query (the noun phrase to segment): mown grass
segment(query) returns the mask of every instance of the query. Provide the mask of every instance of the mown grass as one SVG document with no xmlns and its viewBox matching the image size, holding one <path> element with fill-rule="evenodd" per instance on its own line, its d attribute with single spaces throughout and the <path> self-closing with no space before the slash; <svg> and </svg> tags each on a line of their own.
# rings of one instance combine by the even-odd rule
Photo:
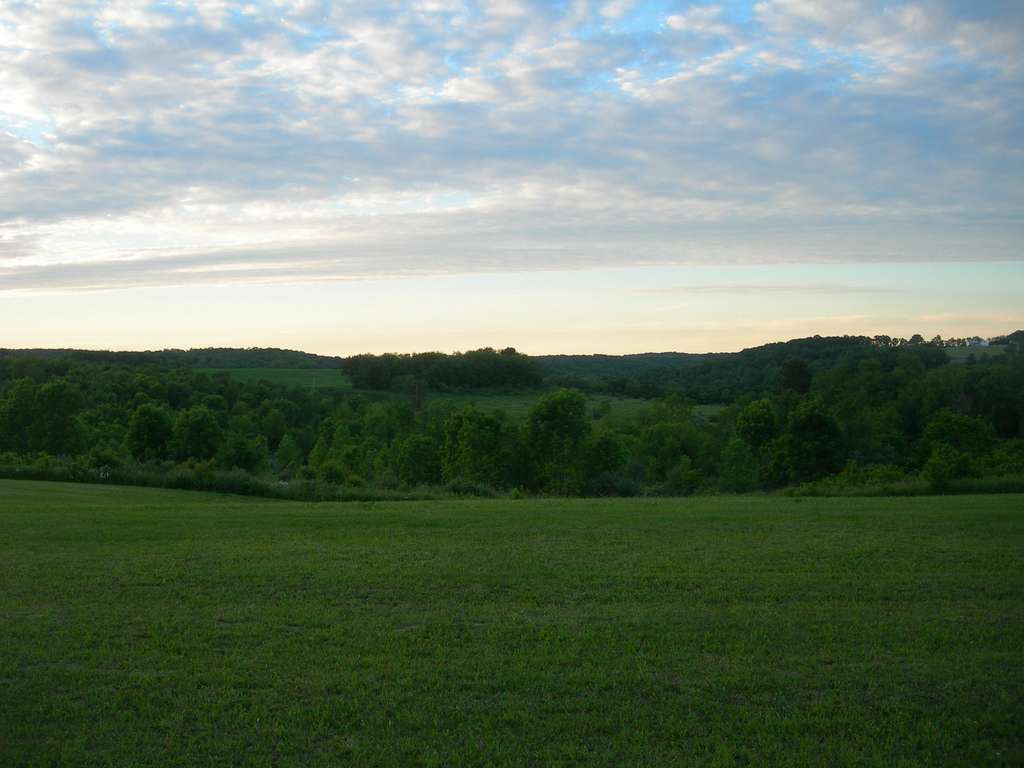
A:
<svg viewBox="0 0 1024 768">
<path fill-rule="evenodd" d="M 204 368 L 196 370 L 211 375 L 223 373 L 244 383 L 254 383 L 264 380 L 277 385 L 304 388 L 314 388 L 318 389 L 331 388 L 351 389 L 351 382 L 343 372 L 337 369 L 286 369 L 264 368 Z"/>
<path fill-rule="evenodd" d="M 1024 653 L 1024 496 L 889 499 L 806 499 L 727 497 L 680 500 L 562 500 L 309 504 L 149 489 L 1 481 L 0 506 L 0 765 L 612 765 L 1012 765 L 1024 762 Z"/>
</svg>

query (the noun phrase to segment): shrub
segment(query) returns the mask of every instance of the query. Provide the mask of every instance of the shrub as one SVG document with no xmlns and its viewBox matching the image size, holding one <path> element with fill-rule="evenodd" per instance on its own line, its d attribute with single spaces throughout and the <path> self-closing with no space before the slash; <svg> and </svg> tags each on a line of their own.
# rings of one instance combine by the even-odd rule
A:
<svg viewBox="0 0 1024 768">
<path fill-rule="evenodd" d="M 689 495 L 693 493 L 700 487 L 703 477 L 701 472 L 694 467 L 690 457 L 684 455 L 678 461 L 667 473 L 664 488 L 669 494 L 678 495 Z"/>
<path fill-rule="evenodd" d="M 349 473 L 347 468 L 339 461 L 332 459 L 328 459 L 321 464 L 317 473 L 317 479 L 326 482 L 340 484 L 344 483 Z"/>
<path fill-rule="evenodd" d="M 944 443 L 937 443 L 933 448 L 931 454 L 922 471 L 922 475 L 934 490 L 939 491 L 945 490 L 951 480 L 975 475 L 970 456 Z"/>
<path fill-rule="evenodd" d="M 469 496 L 489 498 L 497 495 L 494 488 L 488 484 L 459 479 L 458 478 L 447 484 L 446 490 L 458 496 Z"/>
<path fill-rule="evenodd" d="M 631 497 L 641 495 L 642 487 L 636 480 L 620 472 L 604 472 L 590 479 L 586 491 L 587 496 Z"/>
<path fill-rule="evenodd" d="M 993 452 L 987 463 L 987 474 L 1000 476 L 1017 475 L 1024 475 L 1024 439 L 1015 439 L 1000 444 Z"/>
<path fill-rule="evenodd" d="M 731 491 L 741 492 L 754 490 L 758 486 L 760 474 L 760 461 L 757 453 L 747 442 L 734 436 L 726 445 L 722 452 L 720 482 L 722 488 Z"/>
</svg>

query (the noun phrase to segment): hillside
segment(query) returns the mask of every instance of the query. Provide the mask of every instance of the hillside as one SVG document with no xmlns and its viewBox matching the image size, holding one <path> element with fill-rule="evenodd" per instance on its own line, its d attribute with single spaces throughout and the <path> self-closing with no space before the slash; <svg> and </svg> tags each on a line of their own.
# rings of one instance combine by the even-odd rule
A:
<svg viewBox="0 0 1024 768">
<path fill-rule="evenodd" d="M 170 368 L 204 368 L 209 369 L 230 368 L 323 369 L 339 368 L 343 358 L 319 355 L 302 351 L 273 348 L 218 348 L 170 349 L 151 351 L 118 351 L 65 349 L 0 349 L 0 357 L 11 356 L 58 359 L 105 364 L 140 365 L 151 365 Z"/>
</svg>

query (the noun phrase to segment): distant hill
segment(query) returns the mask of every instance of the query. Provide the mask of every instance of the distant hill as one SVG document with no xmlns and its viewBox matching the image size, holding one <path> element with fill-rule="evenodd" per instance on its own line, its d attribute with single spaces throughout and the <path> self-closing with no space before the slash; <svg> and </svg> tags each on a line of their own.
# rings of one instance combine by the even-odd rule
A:
<svg viewBox="0 0 1024 768">
<path fill-rule="evenodd" d="M 698 403 L 722 403 L 749 396 L 756 397 L 778 389 L 783 364 L 788 360 L 801 360 L 812 374 L 833 367 L 840 358 L 865 354 L 873 348 L 885 359 L 896 360 L 896 355 L 917 357 L 926 368 L 949 362 L 945 349 L 925 343 L 889 345 L 864 336 L 815 336 L 753 347 L 734 353 L 702 353 L 663 352 L 620 355 L 560 355 L 524 356 L 510 348 L 499 351 L 490 348 L 451 355 L 444 354 L 327 356 L 276 348 L 208 348 L 126 352 L 61 349 L 0 349 L 0 355 L 118 364 L 198 369 L 342 369 L 359 389 L 389 389 L 396 377 L 419 377 L 430 387 L 462 392 L 482 388 L 534 388 L 540 385 L 577 387 L 586 391 L 647 399 L 677 392 Z M 997 344 L 1024 346 L 1024 329 L 999 338 Z"/>
<path fill-rule="evenodd" d="M 540 357 L 547 378 L 560 383 L 605 390 L 617 394 L 644 397 L 651 397 L 668 392 L 678 392 L 700 403 L 728 402 L 745 395 L 755 396 L 772 391 L 778 384 L 782 365 L 789 359 L 803 360 L 813 372 L 831 367 L 839 357 L 852 352 L 872 348 L 872 340 L 860 336 L 824 337 L 817 336 L 748 348 L 736 353 L 710 353 L 706 354 L 660 353 L 615 356 L 605 355 L 561 355 Z M 945 355 L 938 349 L 920 345 L 921 354 L 935 358 L 935 365 L 945 361 Z"/>
<path fill-rule="evenodd" d="M 536 357 L 548 376 L 561 377 L 578 377 L 586 379 L 606 379 L 621 376 L 629 376 L 685 366 L 693 366 L 717 357 L 725 357 L 731 353 L 701 353 L 658 352 L 620 355 L 595 354 L 587 355 L 548 355 Z"/>
<path fill-rule="evenodd" d="M 99 363 L 135 365 L 153 365 L 172 368 L 261 368 L 284 369 L 335 369 L 341 367 L 342 358 L 318 355 L 301 351 L 272 348 L 200 348 L 187 350 L 169 349 L 155 351 L 118 351 L 63 349 L 0 349 L 0 355 L 58 358 Z"/>
<path fill-rule="evenodd" d="M 1024 330 L 1018 330 L 999 338 L 992 343 L 1003 345 L 1007 345 L 1024 346 Z"/>
</svg>

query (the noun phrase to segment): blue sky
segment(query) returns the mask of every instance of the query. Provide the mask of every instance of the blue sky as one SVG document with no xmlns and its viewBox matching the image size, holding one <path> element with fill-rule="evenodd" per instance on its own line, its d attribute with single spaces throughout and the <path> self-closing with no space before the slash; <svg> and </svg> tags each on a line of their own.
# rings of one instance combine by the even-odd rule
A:
<svg viewBox="0 0 1024 768">
<path fill-rule="evenodd" d="M 705 3 L 658 0 L 326 2 L 64 2 L 0 4 L 0 345 L 147 347 L 222 344 L 280 344 L 334 353 L 511 344 L 537 352 L 731 349 L 789 335 L 834 332 L 989 334 L 1024 326 L 1021 242 L 1024 237 L 1024 9 L 1019 2 L 811 0 Z M 673 292 L 646 291 L 667 282 Z M 194 307 L 187 319 L 173 307 Z"/>
</svg>

